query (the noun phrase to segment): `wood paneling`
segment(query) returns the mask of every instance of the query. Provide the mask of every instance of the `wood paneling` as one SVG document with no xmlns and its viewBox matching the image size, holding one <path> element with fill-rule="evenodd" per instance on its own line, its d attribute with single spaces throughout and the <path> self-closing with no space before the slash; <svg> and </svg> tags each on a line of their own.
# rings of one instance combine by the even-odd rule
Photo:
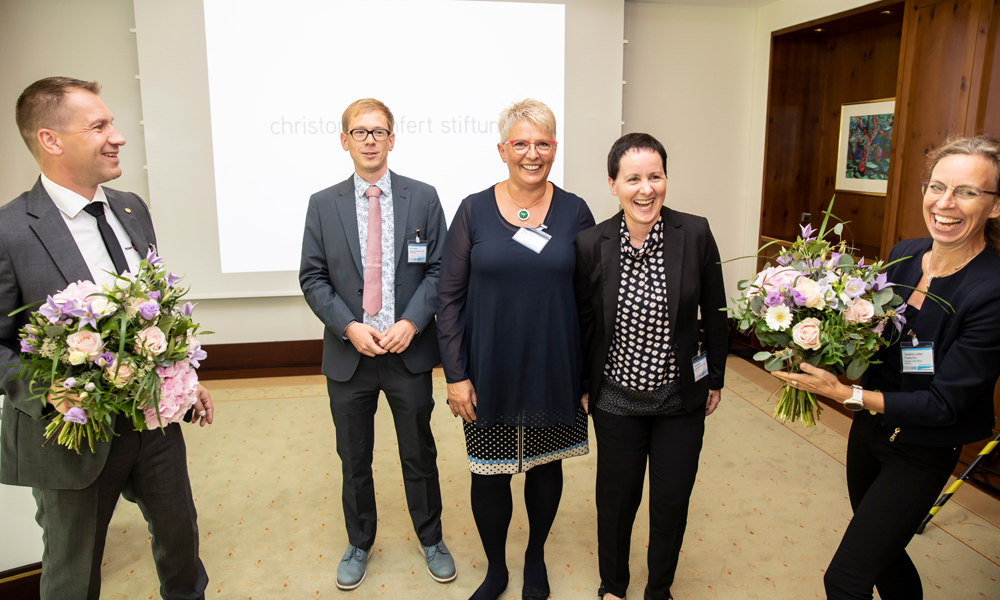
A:
<svg viewBox="0 0 1000 600">
<path fill-rule="evenodd" d="M 987 133 L 995 137 L 1000 137 L 1000 40 L 1000 0 L 994 0 L 991 13 L 985 21 L 989 25 L 981 26 L 980 35 L 986 35 L 983 41 L 984 51 L 984 59 L 983 78 L 978 106 L 975 133 Z"/>
<path fill-rule="evenodd" d="M 835 191 L 836 174 L 840 137 L 841 111 L 843 104 L 895 97 L 902 31 L 902 19 L 885 25 L 845 34 L 829 40 L 827 44 L 828 62 L 824 99 L 824 109 L 821 124 L 819 170 L 822 175 L 818 180 L 816 190 L 810 197 L 812 214 L 818 215 L 826 208 Z M 886 203 L 885 197 L 839 191 L 833 211 L 839 218 L 850 221 L 845 230 L 845 238 L 871 259 L 880 251 Z"/>
<path fill-rule="evenodd" d="M 897 112 L 892 173 L 890 180 L 890 202 L 896 202 L 894 228 L 882 245 L 886 249 L 903 239 L 927 236 L 921 206 L 920 180 L 924 178 L 925 157 L 930 150 L 942 144 L 949 135 L 964 135 L 968 113 L 981 6 L 981 0 L 925 0 L 909 2 L 902 62 L 902 73 L 898 95 L 903 101 Z"/>
<path fill-rule="evenodd" d="M 322 361 L 322 340 L 303 340 L 297 341 L 207 345 L 204 348 L 208 356 L 201 364 L 198 373 L 201 380 L 308 375 L 320 374 Z"/>
</svg>

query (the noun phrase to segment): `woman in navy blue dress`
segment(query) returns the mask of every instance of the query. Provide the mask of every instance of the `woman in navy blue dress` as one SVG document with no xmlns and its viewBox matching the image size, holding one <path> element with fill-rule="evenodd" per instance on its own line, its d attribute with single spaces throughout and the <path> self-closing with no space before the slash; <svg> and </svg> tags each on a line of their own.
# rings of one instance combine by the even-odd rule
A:
<svg viewBox="0 0 1000 600">
<path fill-rule="evenodd" d="M 530 530 L 525 556 L 523 598 L 546 599 L 549 593 L 543 548 L 560 502 L 562 487 L 561 459 L 588 454 L 587 417 L 581 405 L 583 356 L 573 284 L 576 233 L 595 224 L 586 202 L 546 180 L 556 156 L 556 122 L 550 109 L 542 103 L 531 99 L 513 104 L 501 113 L 499 155 L 509 168 L 509 178 L 462 201 L 445 241 L 439 292 L 438 332 L 451 412 L 463 419 L 472 483 L 472 509 L 489 563 L 486 579 L 472 598 L 494 600 L 505 590 L 508 580 L 505 545 L 512 512 L 511 475 L 525 472 L 525 498 Z"/>
</svg>

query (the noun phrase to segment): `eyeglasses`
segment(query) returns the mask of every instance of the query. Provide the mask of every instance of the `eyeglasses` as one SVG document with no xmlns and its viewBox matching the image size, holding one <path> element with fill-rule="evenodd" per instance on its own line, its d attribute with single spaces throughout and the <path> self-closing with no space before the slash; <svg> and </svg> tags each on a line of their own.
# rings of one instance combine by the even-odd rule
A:
<svg viewBox="0 0 1000 600">
<path fill-rule="evenodd" d="M 366 129 L 357 128 L 351 130 L 348 132 L 355 141 L 362 142 L 367 140 L 370 133 L 373 136 L 375 141 L 386 141 L 391 133 L 387 130 L 382 128 L 378 128 L 370 130 Z"/>
<path fill-rule="evenodd" d="M 557 142 L 553 140 L 537 140 L 533 142 L 528 140 L 510 140 L 503 143 L 509 144 L 514 153 L 521 155 L 526 154 L 532 145 L 539 155 L 548 155 L 556 149 Z"/>
<path fill-rule="evenodd" d="M 937 181 L 924 181 L 922 184 L 922 192 L 925 198 L 936 200 L 942 197 L 948 190 L 952 190 L 954 198 L 961 200 L 975 200 L 979 198 L 984 194 L 998 195 L 996 191 L 991 191 L 981 190 L 972 186 L 948 186 L 941 182 Z"/>
</svg>

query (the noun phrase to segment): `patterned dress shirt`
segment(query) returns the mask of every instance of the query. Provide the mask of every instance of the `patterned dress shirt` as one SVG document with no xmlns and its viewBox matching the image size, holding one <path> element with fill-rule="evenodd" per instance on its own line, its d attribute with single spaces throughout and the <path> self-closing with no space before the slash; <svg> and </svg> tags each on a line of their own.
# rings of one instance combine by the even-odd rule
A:
<svg viewBox="0 0 1000 600">
<path fill-rule="evenodd" d="M 383 332 L 395 323 L 394 244 L 394 218 L 390 175 L 388 169 L 375 185 L 381 190 L 380 201 L 381 212 L 382 252 L 382 307 L 374 316 L 363 312 L 363 323 Z M 354 178 L 358 227 L 362 265 L 366 264 L 366 259 L 368 232 L 369 200 L 364 194 L 371 185 L 355 173 Z"/>
</svg>

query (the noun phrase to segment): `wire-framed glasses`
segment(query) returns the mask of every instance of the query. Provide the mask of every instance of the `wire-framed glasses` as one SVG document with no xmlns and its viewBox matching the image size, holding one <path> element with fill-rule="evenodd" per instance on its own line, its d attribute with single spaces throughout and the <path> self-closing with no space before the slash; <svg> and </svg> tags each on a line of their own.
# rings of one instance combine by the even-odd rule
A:
<svg viewBox="0 0 1000 600">
<path fill-rule="evenodd" d="M 972 186 L 950 186 L 938 181 L 922 181 L 922 192 L 924 197 L 935 200 L 941 198 L 948 190 L 952 190 L 954 198 L 961 200 L 975 200 L 979 198 L 984 194 L 998 195 L 996 191 L 991 191 L 981 190 Z"/>
<path fill-rule="evenodd" d="M 370 130 L 361 128 L 357 128 L 351 130 L 348 132 L 355 141 L 362 142 L 368 139 L 369 134 L 373 136 L 375 141 L 386 141 L 391 133 L 387 130 L 382 128 L 378 128 Z"/>
<path fill-rule="evenodd" d="M 522 155 L 527 153 L 530 147 L 534 146 L 536 152 L 540 155 L 547 155 L 555 150 L 557 143 L 555 140 L 538 140 L 534 141 L 524 140 L 508 140 L 503 144 L 509 144 L 512 150 L 517 154 Z"/>
</svg>

